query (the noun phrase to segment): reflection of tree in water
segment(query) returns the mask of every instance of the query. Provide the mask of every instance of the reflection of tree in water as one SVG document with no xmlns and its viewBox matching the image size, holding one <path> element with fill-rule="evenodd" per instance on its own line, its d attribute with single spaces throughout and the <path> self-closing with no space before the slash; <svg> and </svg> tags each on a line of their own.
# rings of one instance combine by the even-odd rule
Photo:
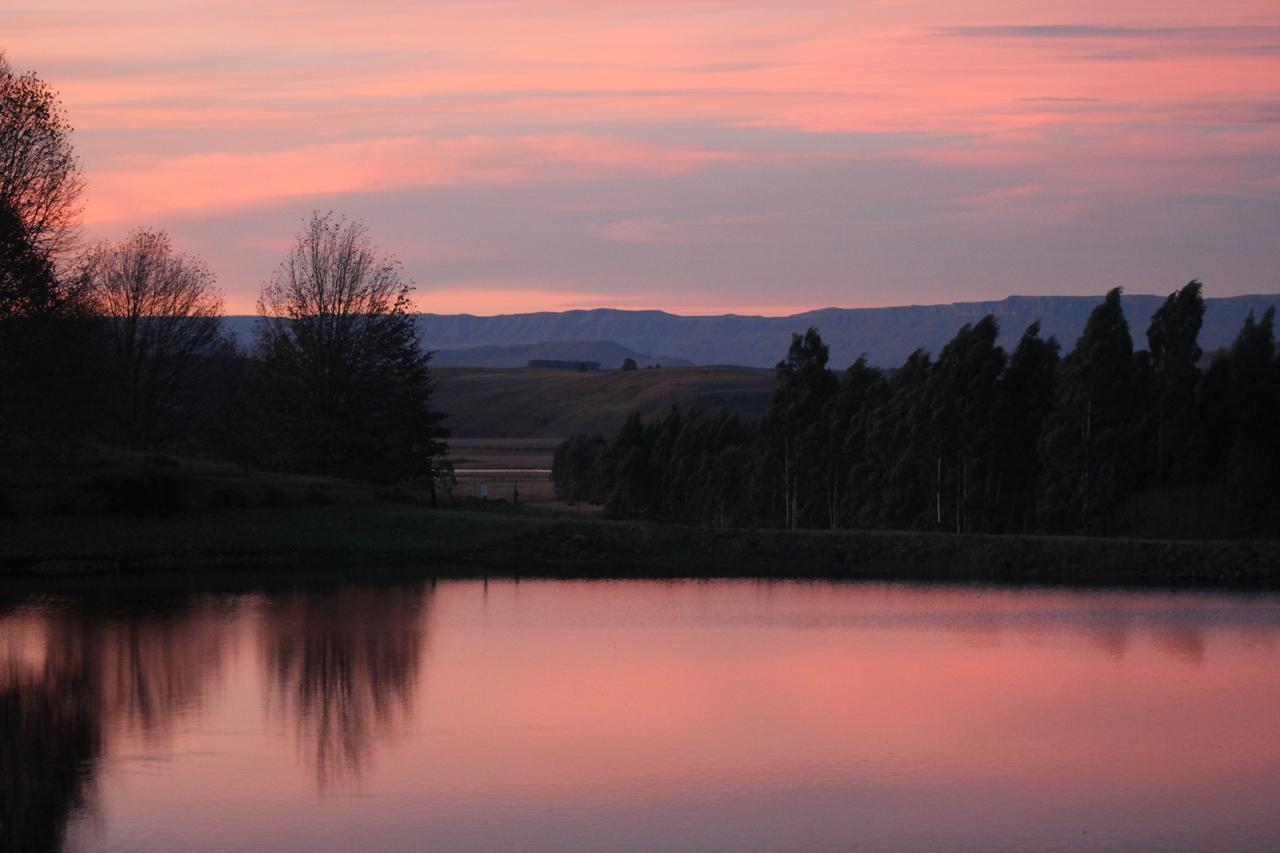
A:
<svg viewBox="0 0 1280 853">
<path fill-rule="evenodd" d="M 86 804 L 92 789 L 92 765 L 100 753 L 102 740 L 101 717 L 88 670 L 78 668 L 65 671 L 24 672 L 10 660 L 0 672 L 0 849 L 7 851 L 39 851 L 60 849 L 69 818 Z"/>
<path fill-rule="evenodd" d="M 1132 647 L 1135 636 L 1142 635 L 1150 637 L 1161 651 L 1189 664 L 1200 665 L 1204 663 L 1206 642 L 1204 629 L 1199 624 L 1144 620 L 1139 616 L 1117 612 L 1107 614 L 1105 618 L 1084 629 L 1094 645 L 1117 661 L 1122 660 Z"/>
<path fill-rule="evenodd" d="M 151 588 L 142 593 L 100 591 L 38 610 L 0 611 L 0 851 L 59 850 L 71 819 L 91 805 L 98 763 L 117 739 L 134 734 L 161 741 L 183 714 L 199 710 L 218 676 L 236 616 L 232 599 L 176 593 L 167 597 Z M 391 730 L 409 711 L 418 665 L 424 596 L 420 589 L 341 590 L 269 598 L 263 639 L 275 691 L 286 714 L 295 716 L 300 743 L 313 750 L 320 782 L 359 768 L 374 736 Z"/>
<path fill-rule="evenodd" d="M 102 649 L 101 681 L 105 702 L 113 719 L 149 737 L 164 735 L 183 711 L 199 709 L 211 684 L 220 670 L 222 653 L 226 646 L 230 621 L 213 606 L 195 606 L 178 617 L 171 616 L 139 618 L 106 626 L 101 639 Z"/>
<path fill-rule="evenodd" d="M 200 706 L 209 678 L 219 667 L 228 622 L 210 606 L 185 599 L 163 603 L 113 600 L 109 612 L 98 612 L 77 601 L 43 612 L 0 616 L 0 850 L 58 850 L 70 819 L 90 802 L 97 763 L 112 736 L 136 730 L 151 738 L 166 731 L 183 708 Z"/>
<path fill-rule="evenodd" d="M 1197 624 L 1174 624 L 1158 630 L 1155 635 L 1158 645 L 1168 653 L 1186 663 L 1197 665 L 1204 665 L 1206 642 L 1203 629 Z"/>
<path fill-rule="evenodd" d="M 373 738 L 393 733 L 410 715 L 418 672 L 423 628 L 431 594 L 419 587 L 365 588 L 343 587 L 324 593 L 302 593 L 271 599 L 264 615 L 262 639 L 269 679 L 270 701 L 282 718 L 296 726 L 299 748 L 310 756 L 321 788 L 345 777 L 358 777 L 371 753 Z"/>
</svg>

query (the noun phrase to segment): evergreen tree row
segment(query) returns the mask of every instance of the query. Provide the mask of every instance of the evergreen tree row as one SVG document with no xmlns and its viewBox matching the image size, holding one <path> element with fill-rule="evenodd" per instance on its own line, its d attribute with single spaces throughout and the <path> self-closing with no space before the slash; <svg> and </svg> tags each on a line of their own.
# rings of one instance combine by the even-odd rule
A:
<svg viewBox="0 0 1280 853">
<path fill-rule="evenodd" d="M 963 327 L 935 358 L 918 349 L 897 370 L 879 370 L 860 359 L 840 375 L 828 368 L 828 350 L 815 328 L 793 336 L 787 357 L 776 366 L 777 385 L 769 410 L 759 422 L 745 423 L 734 415 L 675 411 L 650 424 L 633 415 L 613 439 L 575 436 L 557 448 L 552 477 L 563 499 L 604 504 L 612 514 L 725 527 L 917 529 L 959 532 L 1037 532 L 1201 536 L 1234 535 L 1278 529 L 1277 483 L 1280 479 L 1280 364 L 1276 352 L 1273 311 L 1249 317 L 1232 346 L 1205 360 L 1197 341 L 1205 311 L 1200 282 L 1194 281 L 1169 296 L 1150 321 L 1146 348 L 1136 351 L 1117 287 L 1093 311 L 1075 348 L 1063 357 L 1056 339 L 1042 337 L 1038 322 L 1026 330 L 1011 354 L 998 345 L 999 327 L 993 315 Z"/>
</svg>

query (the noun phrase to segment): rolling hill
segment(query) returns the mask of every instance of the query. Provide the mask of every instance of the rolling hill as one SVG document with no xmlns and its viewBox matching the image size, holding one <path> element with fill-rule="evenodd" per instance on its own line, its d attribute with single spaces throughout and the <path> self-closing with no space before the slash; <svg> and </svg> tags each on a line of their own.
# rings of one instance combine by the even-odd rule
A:
<svg viewBox="0 0 1280 853">
<path fill-rule="evenodd" d="M 682 408 L 693 406 L 709 411 L 732 410 L 748 418 L 763 414 L 776 384 L 772 371 L 741 368 L 669 368 L 591 373 L 551 370 L 439 367 L 434 370 L 437 406 L 450 414 L 447 424 L 455 438 L 561 438 L 584 432 L 597 432 L 607 435 L 615 433 L 633 410 L 648 418 L 660 416 L 676 404 Z"/>
</svg>

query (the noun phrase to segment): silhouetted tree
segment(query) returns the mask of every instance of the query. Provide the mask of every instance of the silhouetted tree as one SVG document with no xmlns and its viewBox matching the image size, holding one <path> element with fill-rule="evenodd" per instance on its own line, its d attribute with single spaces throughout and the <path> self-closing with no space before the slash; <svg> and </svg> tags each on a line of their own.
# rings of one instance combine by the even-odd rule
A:
<svg viewBox="0 0 1280 853">
<path fill-rule="evenodd" d="M 1044 472 L 1040 502 L 1041 520 L 1055 529 L 1091 528 L 1121 498 L 1126 464 L 1123 439 L 1130 409 L 1130 374 L 1133 351 L 1129 329 L 1121 305 L 1121 288 L 1115 288 L 1108 293 L 1103 303 L 1093 310 L 1073 351 L 1063 360 L 1055 396 L 1055 406 L 1046 420 L 1040 446 Z"/>
<path fill-rule="evenodd" d="M 927 351 L 916 350 L 890 378 L 888 399 L 878 412 L 871 434 L 872 453 L 879 462 L 880 472 L 872 485 L 873 495 L 879 495 L 856 526 L 900 529 L 939 525 L 941 518 L 940 507 L 936 506 L 937 460 L 930 455 L 930 403 L 927 392 L 933 363 Z"/>
<path fill-rule="evenodd" d="M 624 360 L 621 366 L 621 370 L 626 371 L 633 371 L 638 369 L 638 365 L 635 359 L 627 356 Z"/>
<path fill-rule="evenodd" d="M 70 142 L 70 127 L 55 92 L 34 74 L 16 74 L 0 51 L 0 430 L 16 429 L 45 437 L 62 436 L 87 429 L 86 414 L 93 410 L 88 401 L 96 336 L 76 304 L 74 287 L 58 275 L 57 263 L 75 241 L 83 182 Z"/>
<path fill-rule="evenodd" d="M 711 460 L 705 475 L 709 517 L 707 523 L 719 527 L 747 527 L 756 514 L 753 504 L 756 497 L 756 477 L 759 467 L 749 445 L 744 443 L 730 443 L 719 450 Z"/>
<path fill-rule="evenodd" d="M 865 522 L 872 505 L 876 502 L 874 492 L 882 474 L 883 467 L 874 447 L 873 437 L 890 391 L 882 371 L 869 366 L 862 355 L 842 374 L 834 408 L 833 439 L 833 467 L 835 475 L 844 480 L 838 498 L 838 526 L 853 526 Z"/>
<path fill-rule="evenodd" d="M 56 308 L 59 296 L 53 261 L 34 244 L 19 214 L 10 204 L 0 199 L 0 321 L 27 319 L 47 315 Z"/>
<path fill-rule="evenodd" d="M 584 501 L 598 503 L 603 500 L 597 485 L 601 475 L 599 471 L 606 444 L 604 438 L 599 436 L 578 435 L 559 444 L 553 456 L 552 475 L 553 484 L 557 497 L 572 504 Z"/>
<path fill-rule="evenodd" d="M 1253 527 L 1268 521 L 1278 502 L 1275 485 L 1280 473 L 1280 448 L 1276 445 L 1280 430 L 1280 366 L 1277 362 L 1273 308 L 1269 308 L 1258 321 L 1251 311 L 1230 350 L 1216 358 L 1209 378 L 1225 385 L 1227 407 L 1225 428 L 1217 436 L 1225 445 L 1221 457 L 1226 469 L 1225 480 L 1238 512 Z"/>
<path fill-rule="evenodd" d="M 774 367 L 778 382 L 766 419 L 766 430 L 773 440 L 773 462 L 781 489 L 783 527 L 793 529 L 830 519 L 828 479 L 832 472 L 822 462 L 830 438 L 824 424 L 827 408 L 839 385 L 827 368 L 829 350 L 816 329 L 811 327 L 803 334 L 793 334 L 787 357 Z"/>
<path fill-rule="evenodd" d="M 999 487 L 995 455 L 998 451 L 995 419 L 998 413 L 998 381 L 1007 361 L 1003 349 L 996 345 L 999 329 L 994 317 L 989 314 L 976 324 L 964 326 L 943 349 L 931 373 L 927 392 L 930 421 L 928 431 L 931 454 L 936 461 L 935 500 L 936 519 L 958 533 L 986 525 L 986 516 L 994 504 Z"/>
<path fill-rule="evenodd" d="M 79 200 L 85 183 L 69 140 L 71 128 L 57 95 L 47 84 L 33 73 L 16 74 L 0 52 L 0 207 L 7 207 L 16 213 L 29 240 L 43 256 L 55 257 L 69 249 L 74 242 L 81 209 Z"/>
<path fill-rule="evenodd" d="M 112 404 L 120 436 L 131 445 L 152 445 L 173 420 L 175 402 L 193 391 L 201 367 L 231 346 L 221 333 L 221 300 L 212 274 L 201 260 L 175 252 L 166 233 L 140 229 L 118 243 L 97 245 L 85 261 L 86 296 L 92 309 L 103 318 L 108 349 Z"/>
<path fill-rule="evenodd" d="M 999 328 L 992 315 L 962 327 L 935 360 L 919 349 L 897 370 L 879 371 L 860 358 L 837 379 L 827 367 L 827 351 L 815 329 L 793 337 L 787 358 L 776 367 L 777 389 L 765 418 L 753 423 L 687 409 L 647 423 L 632 414 L 613 441 L 581 436 L 560 445 L 553 473 L 559 492 L 606 503 L 611 512 L 696 524 L 941 529 L 964 532 L 1101 531 L 1147 522 L 1134 498 L 1159 475 L 1166 485 L 1208 484 L 1233 496 L 1243 529 L 1264 529 L 1280 521 L 1274 484 L 1280 477 L 1280 378 L 1271 311 L 1258 322 L 1251 315 L 1232 349 L 1218 355 L 1199 379 L 1197 338 L 1204 310 L 1198 281 L 1171 295 L 1151 323 L 1150 349 L 1135 354 L 1117 288 L 1094 309 L 1074 350 L 1060 361 L 1057 340 L 1041 338 L 1039 322 L 1027 328 L 1010 358 L 997 343 Z"/>
<path fill-rule="evenodd" d="M 605 472 L 605 503 L 611 514 L 624 515 L 648 512 L 650 505 L 649 452 L 654 436 L 654 429 L 646 429 L 638 413 L 633 413 L 624 424 L 615 440 L 610 443 L 603 462 Z"/>
<path fill-rule="evenodd" d="M 1158 483 L 1179 483 L 1187 481 L 1193 473 L 1195 461 L 1196 391 L 1200 378 L 1199 362 L 1202 354 L 1198 339 L 1205 311 L 1201 282 L 1195 280 L 1170 295 L 1153 316 L 1147 334 L 1150 357 L 1151 379 L 1150 395 L 1153 430 L 1149 440 L 1154 446 L 1151 457 L 1154 467 L 1154 480 Z"/>
<path fill-rule="evenodd" d="M 260 364 L 260 400 L 276 465 L 322 473 L 365 476 L 375 480 L 424 479 L 433 484 L 434 460 L 445 453 L 443 415 L 432 406 L 433 386 L 429 371 L 430 353 L 422 348 L 410 310 L 411 286 L 402 280 L 398 263 L 377 253 L 362 224 L 317 213 L 310 218 L 290 254 L 261 294 L 255 348 Z"/>
<path fill-rule="evenodd" d="M 69 283 L 59 276 L 47 251 L 34 242 L 18 213 L 10 204 L 0 201 L 0 433 L 13 430 L 43 437 L 65 437 L 90 431 L 95 407 L 100 338 L 97 322 L 86 311 L 75 282 Z"/>
<path fill-rule="evenodd" d="M 998 445 L 1001 449 L 1001 469 L 1004 481 L 1000 497 L 1001 519 L 998 529 L 1014 532 L 1024 532 L 1035 528 L 1035 488 L 1040 469 L 1037 447 L 1045 419 L 1052 407 L 1059 359 L 1059 344 L 1053 336 L 1046 340 L 1040 338 L 1040 324 L 1037 320 L 1024 332 L 1000 381 L 1000 411 L 997 417 Z"/>
<path fill-rule="evenodd" d="M 34 367 L 33 350 L 47 337 L 46 320 L 54 308 L 57 288 L 52 262 L 30 242 L 20 217 L 10 205 L 0 201 L 0 433 L 15 426 L 18 410 L 31 408 L 30 392 L 40 386 L 30 381 Z"/>
</svg>

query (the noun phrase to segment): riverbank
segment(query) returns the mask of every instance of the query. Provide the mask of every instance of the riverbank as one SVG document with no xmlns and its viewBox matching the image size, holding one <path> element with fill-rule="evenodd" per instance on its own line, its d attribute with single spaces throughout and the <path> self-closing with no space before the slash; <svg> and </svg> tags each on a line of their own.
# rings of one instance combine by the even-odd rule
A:
<svg viewBox="0 0 1280 853">
<path fill-rule="evenodd" d="M 434 509 L 371 503 L 354 505 L 265 507 L 202 511 L 159 518 L 45 516 L 0 520 L 0 575 L 7 578 L 166 571 L 196 572 L 221 569 L 280 570 L 321 567 L 354 571 L 376 567 L 410 567 L 434 575 L 612 578 L 690 578 L 905 579 L 1057 584 L 1280 587 L 1280 541 L 1226 541 L 1208 542 L 1027 536 L 962 536 L 913 532 L 744 531 L 695 528 L 506 509 Z"/>
</svg>

